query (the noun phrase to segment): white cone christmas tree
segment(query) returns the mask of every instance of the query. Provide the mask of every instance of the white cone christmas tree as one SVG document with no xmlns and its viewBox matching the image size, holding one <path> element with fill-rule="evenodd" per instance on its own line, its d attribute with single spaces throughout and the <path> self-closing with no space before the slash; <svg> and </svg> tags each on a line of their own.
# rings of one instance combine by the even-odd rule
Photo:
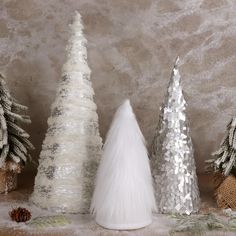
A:
<svg viewBox="0 0 236 236">
<path fill-rule="evenodd" d="M 41 207 L 60 212 L 81 213 L 87 213 L 89 210 L 98 161 L 100 160 L 102 142 L 98 128 L 98 116 L 96 112 L 96 106 L 93 100 L 94 93 L 90 79 L 90 70 L 87 64 L 86 40 L 83 35 L 81 19 L 80 14 L 76 12 L 73 24 L 70 25 L 71 35 L 67 48 L 67 61 L 64 65 L 62 73 L 62 77 L 56 99 L 51 109 L 51 116 L 48 121 L 48 130 L 45 138 L 40 156 L 38 171 L 35 181 L 34 191 L 31 199 L 37 205 Z"/>
<path fill-rule="evenodd" d="M 178 68 L 178 64 L 179 58 L 177 58 L 172 74 L 165 101 L 161 109 L 159 124 L 156 135 L 153 142 L 151 159 L 152 171 L 155 182 L 154 186 L 156 195 L 158 211 L 162 213 L 173 213 L 188 214 L 198 211 L 200 203 L 197 177 L 192 144 L 186 113 L 186 102 L 183 96 L 182 89 L 180 83 L 180 76 Z"/>
<path fill-rule="evenodd" d="M 145 142 L 131 107 L 129 100 L 126 100 L 123 105 L 121 105 L 115 115 L 104 146 L 104 151 L 97 175 L 96 185 L 92 201 L 91 210 L 95 215 L 97 223 L 106 228 L 123 230 L 141 228 L 151 223 L 152 219 L 152 211 L 155 207 L 155 202 L 148 156 L 144 142 Z"/>
</svg>

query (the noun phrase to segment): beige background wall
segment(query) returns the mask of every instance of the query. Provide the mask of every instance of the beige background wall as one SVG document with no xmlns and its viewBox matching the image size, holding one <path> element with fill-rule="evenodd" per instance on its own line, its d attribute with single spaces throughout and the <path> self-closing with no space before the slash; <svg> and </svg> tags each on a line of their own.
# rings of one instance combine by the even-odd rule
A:
<svg viewBox="0 0 236 236">
<path fill-rule="evenodd" d="M 188 104 L 188 110 L 196 156 L 198 171 L 203 171 L 204 159 L 209 158 L 211 152 L 218 146 L 227 123 L 235 113 L 236 103 L 236 79 L 235 75 L 236 61 L 236 2 L 232 0 L 0 0 L 0 69 L 7 77 L 7 82 L 12 92 L 19 101 L 29 106 L 33 123 L 29 130 L 34 144 L 38 148 L 34 154 L 37 158 L 46 129 L 46 122 L 50 109 L 50 105 L 54 100 L 57 83 L 60 78 L 60 69 L 64 60 L 65 46 L 68 35 L 68 24 L 71 20 L 74 10 L 78 9 L 83 17 L 85 28 L 85 33 L 88 40 L 89 63 L 93 73 L 92 78 L 96 95 L 96 101 L 100 118 L 100 128 L 103 138 L 106 133 L 114 111 L 124 98 L 129 97 L 134 107 L 139 122 L 145 137 L 150 145 L 158 119 L 159 107 L 163 100 L 175 56 L 180 55 L 181 63 L 182 82 Z"/>
</svg>

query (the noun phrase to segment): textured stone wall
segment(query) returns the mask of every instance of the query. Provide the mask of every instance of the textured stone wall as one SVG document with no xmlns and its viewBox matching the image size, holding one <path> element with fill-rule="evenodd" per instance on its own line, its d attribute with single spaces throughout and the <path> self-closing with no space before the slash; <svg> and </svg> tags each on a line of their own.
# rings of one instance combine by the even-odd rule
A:
<svg viewBox="0 0 236 236">
<path fill-rule="evenodd" d="M 230 0 L 78 0 L 0 0 L 0 69 L 8 78 L 7 82 L 16 98 L 21 102 L 29 106 L 33 123 L 29 129 L 33 142 L 37 148 L 34 154 L 37 158 L 47 126 L 46 122 L 50 109 L 50 105 L 54 100 L 57 83 L 60 78 L 60 69 L 63 63 L 68 29 L 67 25 L 71 21 L 74 10 L 79 10 L 83 17 L 85 28 L 85 33 L 88 40 L 89 63 L 93 73 L 92 76 L 100 118 L 100 130 L 104 138 L 115 110 L 124 98 L 130 98 L 145 137 L 150 145 L 158 119 L 159 109 L 164 97 L 172 66 L 177 55 L 181 57 L 181 64 L 182 82 L 188 104 L 188 111 L 195 150 L 198 171 L 203 171 L 204 161 L 219 144 L 227 123 L 236 112 L 236 79 L 234 74 L 236 66 L 236 1 Z"/>
</svg>

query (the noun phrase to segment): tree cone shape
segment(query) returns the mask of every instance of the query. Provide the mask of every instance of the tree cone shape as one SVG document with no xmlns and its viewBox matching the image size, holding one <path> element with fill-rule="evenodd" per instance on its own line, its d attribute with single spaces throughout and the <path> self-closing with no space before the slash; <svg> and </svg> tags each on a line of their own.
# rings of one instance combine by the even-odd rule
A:
<svg viewBox="0 0 236 236">
<path fill-rule="evenodd" d="M 186 103 L 182 89 L 181 82 L 181 78 L 178 66 L 179 58 L 177 58 L 172 73 L 165 100 L 161 108 L 158 127 L 153 141 L 152 152 L 150 157 L 151 161 L 152 172 L 154 177 L 154 186 L 158 210 L 159 213 L 181 214 L 189 214 L 198 212 L 200 205 L 200 200 L 194 155 L 194 151 L 190 132 L 190 128 L 186 112 L 187 103 Z"/>
<path fill-rule="evenodd" d="M 231 208 L 232 210 L 236 210 L 236 178 L 232 175 L 231 175 L 227 177 L 217 189 L 215 192 L 215 193 L 217 204 L 220 208 Z"/>
<path fill-rule="evenodd" d="M 92 201 L 91 211 L 95 214 L 97 223 L 105 228 L 111 229 L 122 230 L 138 229 L 149 225 L 152 221 L 152 212 L 155 208 L 155 203 L 154 194 L 152 186 L 152 180 L 147 152 L 142 134 L 128 99 L 120 107 L 116 113 L 109 131 L 107 137 L 101 162 L 98 170 L 95 189 Z"/>
<path fill-rule="evenodd" d="M 100 158 L 102 144 L 102 140 L 99 133 L 97 107 L 93 99 L 94 92 L 90 78 L 90 70 L 87 63 L 87 51 L 85 46 L 87 41 L 83 35 L 83 28 L 80 15 L 77 11 L 74 18 L 74 22 L 70 25 L 70 29 L 71 36 L 68 42 L 67 49 L 67 59 L 62 70 L 62 76 L 56 98 L 51 109 L 51 115 L 48 120 L 48 129 L 43 144 L 39 162 L 38 172 L 35 181 L 34 191 L 32 195 L 31 200 L 34 204 L 52 211 L 67 213 L 89 213 L 89 209 L 93 192 L 95 176 Z"/>
</svg>

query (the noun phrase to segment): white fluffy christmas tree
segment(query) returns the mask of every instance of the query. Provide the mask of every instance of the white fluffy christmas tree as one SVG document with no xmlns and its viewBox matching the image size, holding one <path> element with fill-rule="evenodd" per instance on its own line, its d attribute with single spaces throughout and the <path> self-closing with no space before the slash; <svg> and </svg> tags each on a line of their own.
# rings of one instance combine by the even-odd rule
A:
<svg viewBox="0 0 236 236">
<path fill-rule="evenodd" d="M 155 202 L 148 156 L 143 137 L 128 99 L 119 108 L 115 115 L 104 146 L 104 151 L 97 175 L 96 185 L 92 201 L 91 210 L 95 215 L 97 223 L 106 228 L 123 230 L 141 228 L 151 223 L 152 218 L 152 210 L 155 209 Z"/>
<path fill-rule="evenodd" d="M 45 138 L 40 156 L 38 171 L 35 181 L 34 191 L 31 199 L 37 205 L 41 207 L 60 212 L 81 213 L 85 213 L 89 211 L 95 176 L 101 152 L 102 140 L 99 134 L 98 123 L 98 116 L 96 112 L 96 106 L 93 100 L 94 91 L 90 79 L 90 70 L 87 64 L 86 40 L 83 35 L 82 29 L 81 16 L 76 12 L 73 24 L 70 25 L 71 35 L 67 48 L 67 61 L 64 65 L 62 73 L 62 77 L 56 99 L 51 109 L 51 116 L 48 120 L 48 130 Z"/>
</svg>

